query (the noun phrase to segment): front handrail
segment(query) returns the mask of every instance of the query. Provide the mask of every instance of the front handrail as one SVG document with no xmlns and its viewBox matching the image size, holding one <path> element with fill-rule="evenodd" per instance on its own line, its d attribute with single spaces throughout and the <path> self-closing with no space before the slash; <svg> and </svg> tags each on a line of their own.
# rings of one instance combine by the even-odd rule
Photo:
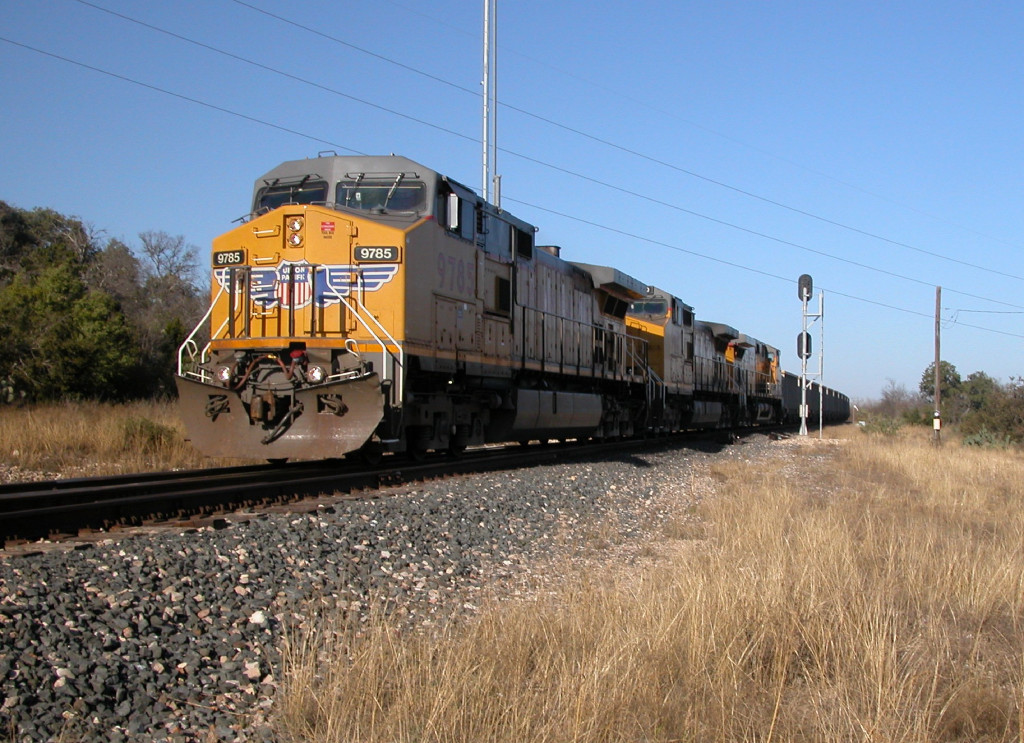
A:
<svg viewBox="0 0 1024 743">
<path fill-rule="evenodd" d="M 405 354 L 404 349 L 391 333 L 369 310 L 360 298 L 365 292 L 362 270 L 356 269 L 356 291 L 348 299 L 330 286 L 323 294 L 339 301 L 372 338 L 374 342 L 381 350 L 381 379 L 392 381 L 392 404 L 399 406 L 404 398 L 404 378 Z M 228 289 L 223 283 L 203 317 L 178 348 L 178 375 L 193 377 L 205 382 L 212 380 L 212 375 L 199 365 L 205 362 L 213 341 L 219 338 L 231 320 L 227 317 L 211 336 L 210 340 L 200 349 L 195 338 L 203 326 L 210 318 L 217 304 Z M 199 368 L 186 369 L 187 364 Z M 388 364 L 389 356 L 392 363 Z"/>
<path fill-rule="evenodd" d="M 221 297 L 226 291 L 226 287 L 222 284 L 206 312 L 190 334 L 186 338 L 178 348 L 178 376 L 192 375 L 204 381 L 208 375 L 204 372 L 200 373 L 193 371 L 186 372 L 184 368 L 186 349 L 189 349 L 189 361 L 195 364 L 197 355 L 199 355 L 199 364 L 203 363 L 206 353 L 210 347 L 209 341 L 200 353 L 195 337 L 205 323 L 209 320 L 216 305 Z M 218 333 L 222 331 L 226 322 L 216 331 Z M 215 332 L 210 338 L 216 337 Z"/>
<path fill-rule="evenodd" d="M 358 296 L 354 297 L 357 307 L 353 307 L 350 301 L 332 288 L 324 294 L 338 299 L 381 348 L 381 361 L 382 365 L 381 376 L 382 380 L 392 379 L 392 407 L 400 407 L 404 397 L 404 348 L 366 307 Z M 363 279 L 361 270 L 357 269 L 357 281 L 359 294 L 363 293 Z M 363 316 L 364 312 L 387 340 L 387 344 Z M 398 369 L 397 373 L 392 370 L 390 378 L 387 361 L 389 356 Z M 397 353 L 390 350 L 388 344 L 395 347 Z"/>
</svg>

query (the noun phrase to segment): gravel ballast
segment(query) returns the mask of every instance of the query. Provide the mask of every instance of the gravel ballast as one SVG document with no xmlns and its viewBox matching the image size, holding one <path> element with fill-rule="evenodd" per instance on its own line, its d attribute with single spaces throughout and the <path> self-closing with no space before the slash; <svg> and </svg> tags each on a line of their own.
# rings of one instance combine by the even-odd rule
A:
<svg viewBox="0 0 1024 743">
<path fill-rule="evenodd" d="M 66 740 L 274 740 L 270 722 L 280 672 L 278 650 L 283 629 L 300 623 L 311 602 L 365 611 L 377 604 L 413 622 L 437 622 L 459 610 L 472 610 L 481 590 L 523 574 L 541 556 L 549 566 L 553 555 L 573 556 L 609 538 L 639 544 L 665 519 L 665 494 L 700 499 L 694 473 L 716 459 L 769 455 L 774 444 L 763 435 L 716 453 L 684 450 L 629 454 L 613 460 L 538 467 L 401 487 L 372 500 L 341 501 L 307 514 L 265 514 L 242 522 L 229 516 L 218 527 L 131 536 L 22 555 L 0 556 L 0 729 L 15 741 Z"/>
</svg>

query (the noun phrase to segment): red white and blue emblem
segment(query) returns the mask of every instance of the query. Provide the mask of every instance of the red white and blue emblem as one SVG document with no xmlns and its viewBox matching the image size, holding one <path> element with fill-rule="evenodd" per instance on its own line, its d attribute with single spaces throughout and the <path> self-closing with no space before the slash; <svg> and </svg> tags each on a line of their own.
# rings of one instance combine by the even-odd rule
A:
<svg viewBox="0 0 1024 743">
<path fill-rule="evenodd" d="M 306 262 L 285 262 L 275 267 L 254 267 L 250 269 L 249 293 L 251 301 L 264 308 L 300 309 L 309 305 L 315 300 L 316 307 L 322 308 L 339 303 L 355 291 L 374 292 L 393 279 L 399 268 L 397 264 L 351 265 L 312 265 Z M 228 288 L 231 268 L 219 268 L 213 272 L 220 287 Z M 236 283 L 235 290 L 237 295 L 244 293 L 244 286 Z"/>
</svg>

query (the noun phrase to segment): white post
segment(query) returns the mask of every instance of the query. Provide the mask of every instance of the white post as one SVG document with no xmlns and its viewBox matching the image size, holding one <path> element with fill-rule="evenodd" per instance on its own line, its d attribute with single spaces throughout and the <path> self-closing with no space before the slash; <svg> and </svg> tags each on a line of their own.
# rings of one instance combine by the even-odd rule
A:
<svg viewBox="0 0 1024 743">
<path fill-rule="evenodd" d="M 500 207 L 499 177 L 496 173 L 497 165 L 497 0 L 484 0 L 483 19 L 483 80 L 482 165 L 482 198 Z"/>
<path fill-rule="evenodd" d="M 490 123 L 490 29 L 490 10 L 491 0 L 484 0 L 483 15 L 483 57 L 482 64 L 483 74 L 482 85 L 483 89 L 482 128 L 482 194 L 484 201 L 488 200 L 490 174 L 489 155 L 490 147 L 489 143 Z"/>
<path fill-rule="evenodd" d="M 823 438 L 824 396 L 823 372 L 824 358 L 824 295 L 823 291 L 819 291 L 819 307 L 818 312 L 820 321 L 819 332 L 819 360 L 818 369 L 819 391 L 819 439 Z"/>
</svg>

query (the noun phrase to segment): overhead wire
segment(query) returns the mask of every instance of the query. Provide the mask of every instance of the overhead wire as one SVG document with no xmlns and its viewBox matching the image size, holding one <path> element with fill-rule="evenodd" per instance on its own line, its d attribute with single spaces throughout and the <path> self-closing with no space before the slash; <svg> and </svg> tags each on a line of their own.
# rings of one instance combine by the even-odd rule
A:
<svg viewBox="0 0 1024 743">
<path fill-rule="evenodd" d="M 207 108 L 255 123 L 271 127 L 283 132 L 307 138 L 313 141 L 339 148 L 355 154 L 364 154 L 335 142 L 300 132 L 291 128 L 276 124 L 214 104 L 135 79 L 48 51 L 4 37 L 0 36 L 0 41 L 99 73 L 132 84 Z"/>
<path fill-rule="evenodd" d="M 645 236 L 615 227 L 532 203 L 510 197 L 504 197 L 508 200 L 544 212 L 626 237 L 693 256 L 723 265 L 794 285 L 793 279 L 749 266 Z M 934 319 L 931 314 L 870 299 L 827 287 L 821 287 L 830 294 L 843 297 L 855 301 L 880 307 L 928 319 Z M 1024 339 L 1024 335 L 966 323 L 961 323 L 954 320 L 954 324 L 983 331 Z"/>
<path fill-rule="evenodd" d="M 776 207 L 879 241 L 956 264 L 1008 278 L 1024 281 L 1024 277 L 935 252 L 846 224 L 721 181 L 576 128 L 503 101 L 498 101 L 501 107 L 627 154 Z M 468 94 L 478 96 L 478 92 L 375 52 L 366 49 L 315 28 L 297 22 L 289 18 L 268 11 L 243 0 L 230 0 L 234 3 L 271 18 L 405 70 Z M 87 0 L 75 1 L 101 10 L 105 9 Z M 135 20 L 116 13 L 124 19 Z"/>
<path fill-rule="evenodd" d="M 518 48 L 512 47 L 503 51 L 552 70 L 560 74 L 616 96 L 621 99 L 640 106 L 663 116 L 683 123 L 693 128 L 831 181 L 850 189 L 864 194 L 985 239 L 1019 249 L 1020 244 L 984 233 L 899 201 L 839 178 L 829 173 L 816 169 L 700 123 L 654 105 L 627 92 L 593 80 L 524 53 Z M 472 37 L 473 33 L 394 0 L 390 0 L 390 4 L 416 14 L 434 23 Z M 992 270 L 982 267 L 981 270 Z"/>
<path fill-rule="evenodd" d="M 506 148 L 499 148 L 502 152 L 531 163 L 622 193 L 720 225 L 806 252 L 894 278 L 925 286 L 934 286 L 935 282 L 924 280 L 840 256 L 723 220 L 610 183 Z M 75 0 L 75 2 L 212 52 L 286 78 L 463 139 L 476 142 L 476 138 L 456 131 L 366 100 L 325 85 L 301 77 L 109 9 L 88 0 Z M 309 27 L 252 5 L 244 0 L 230 0 L 235 3 L 287 24 L 437 81 L 464 92 L 472 92 L 467 89 L 344 41 L 330 34 Z M 947 287 L 948 291 L 982 301 L 1022 309 L 1024 306 Z M 764 198 L 776 205 L 814 217 L 814 215 Z M 624 151 L 642 157 L 646 155 L 620 147 Z M 563 126 L 547 119 L 537 117 L 556 126 Z M 591 137 L 581 131 L 569 129 L 583 136 Z M 732 187 L 709 179 L 705 179 L 728 188 Z M 669 167 L 675 167 L 662 161 L 653 160 Z M 848 228 L 869 236 L 871 234 L 852 228 Z M 755 198 L 763 198 L 747 192 L 742 192 Z M 350 148 L 331 144 L 351 152 Z M 615 147 L 619 147 L 604 140 L 598 140 Z M 1019 278 L 1006 273 L 1010 278 Z"/>
<path fill-rule="evenodd" d="M 1024 277 L 935 252 L 843 223 L 724 182 L 576 128 L 503 101 L 498 101 L 501 107 L 613 149 L 747 197 L 869 238 L 949 262 L 1007 278 L 1024 281 Z M 480 95 L 476 91 L 347 41 L 327 32 L 264 9 L 243 0 L 231 0 L 233 3 L 280 22 L 443 85 L 471 96 Z M 89 0 L 73 0 L 78 3 L 219 54 L 351 99 L 349 95 L 258 62 L 251 60 L 107 8 Z M 361 99 L 353 99 L 368 105 L 375 105 Z M 451 130 L 440 127 L 446 133 L 457 134 Z M 427 123 L 414 118 L 417 123 Z"/>
<path fill-rule="evenodd" d="M 1 36 L 0 41 L 108 76 L 116 79 L 251 122 L 357 154 L 364 154 L 339 143 L 274 123 L 148 83 Z M 470 141 L 476 141 L 475 138 L 301 78 L 167 31 L 149 26 L 154 29 L 247 63 L 256 65 L 264 69 L 322 89 L 374 108 Z M 790 283 L 791 279 L 737 263 L 714 257 L 596 223 L 585 219 L 514 199 L 508 199 L 526 206 L 654 244 Z M 838 257 L 711 217 L 664 202 L 657 202 L 671 208 L 767 239 L 775 241 L 898 278 L 930 286 L 930 283 Z M 545 162 L 511 150 L 503 150 L 508 154 L 620 191 L 620 187 Z M 931 317 L 928 314 L 869 299 L 830 288 L 830 293 L 857 301 L 921 317 Z M 1016 337 L 1024 336 L 981 326 L 957 322 L 960 326 Z M 982 297 L 946 287 L 950 291 L 974 298 L 1015 307 L 1020 306 L 986 297 Z M 629 192 L 637 197 L 651 200 L 642 194 Z M 93 3 L 75 0 L 89 6 Z"/>
<path fill-rule="evenodd" d="M 608 188 L 620 193 L 624 193 L 724 226 L 758 237 L 870 271 L 925 286 L 932 287 L 934 283 L 852 260 L 768 234 L 732 223 L 648 196 L 605 181 L 541 161 L 521 153 L 502 149 L 506 153 Z M 1024 305 L 1020 305 L 966 292 L 949 287 L 945 287 L 948 291 L 965 296 L 1006 306 L 1024 309 Z"/>
</svg>

